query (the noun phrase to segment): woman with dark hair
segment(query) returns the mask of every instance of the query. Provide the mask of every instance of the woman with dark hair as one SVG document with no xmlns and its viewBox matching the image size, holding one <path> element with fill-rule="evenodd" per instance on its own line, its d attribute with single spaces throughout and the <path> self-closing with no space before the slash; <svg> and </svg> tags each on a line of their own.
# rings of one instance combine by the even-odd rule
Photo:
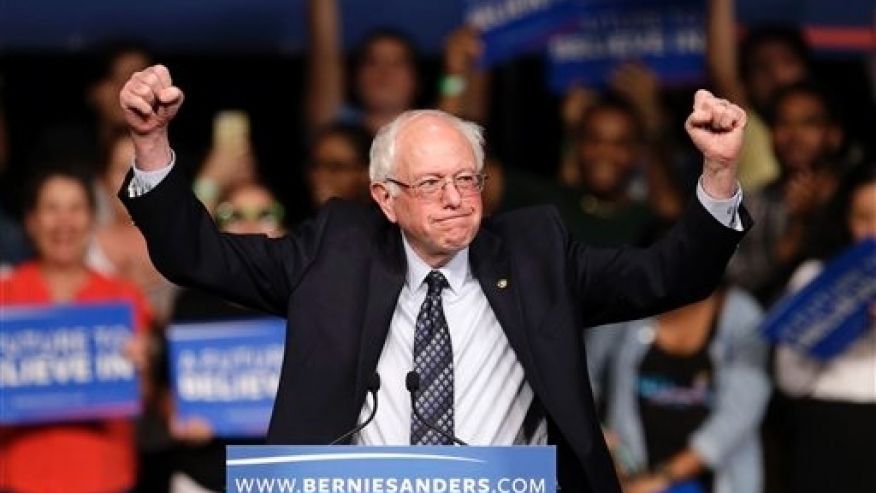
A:
<svg viewBox="0 0 876 493">
<path fill-rule="evenodd" d="M 139 333 L 128 345 L 126 354 L 139 368 L 145 366 L 146 355 L 143 335 L 150 323 L 151 315 L 144 297 L 135 287 L 124 281 L 103 276 L 86 266 L 85 258 L 95 222 L 95 201 L 89 182 L 76 174 L 65 171 L 49 171 L 35 181 L 26 203 L 26 230 L 36 253 L 36 259 L 20 265 L 0 282 L 0 307 L 14 305 L 78 304 L 113 301 L 129 302 L 133 307 L 135 328 Z M 0 491 L 13 493 L 44 493 L 62 491 L 69 493 L 116 493 L 130 491 L 135 484 L 136 466 L 133 423 L 126 419 L 105 419 L 72 423 L 58 423 L 30 426 L 0 426 Z"/>
<path fill-rule="evenodd" d="M 876 309 L 874 300 L 870 327 L 840 354 L 826 361 L 818 360 L 787 345 L 779 345 L 776 356 L 776 373 L 779 390 L 791 399 L 791 490 L 797 493 L 833 491 L 853 492 L 876 491 L 876 472 L 872 463 L 876 453 Z M 815 256 L 799 266 L 789 282 L 788 291 L 793 292 L 803 288 L 821 272 L 824 262 L 845 248 L 865 240 L 876 238 L 876 162 L 860 166 L 849 173 L 838 191 L 833 207 L 832 233 L 823 234 Z"/>
</svg>

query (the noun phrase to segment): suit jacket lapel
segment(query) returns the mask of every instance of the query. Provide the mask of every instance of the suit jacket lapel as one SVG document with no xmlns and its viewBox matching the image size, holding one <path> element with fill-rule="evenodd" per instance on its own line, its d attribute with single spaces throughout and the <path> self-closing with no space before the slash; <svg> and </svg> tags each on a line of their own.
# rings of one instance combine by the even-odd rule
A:
<svg viewBox="0 0 876 493">
<path fill-rule="evenodd" d="M 399 229 L 394 225 L 387 223 L 387 227 L 379 233 L 375 243 L 375 250 L 368 278 L 365 285 L 367 299 L 364 316 L 359 355 L 358 371 L 356 383 L 356 401 L 357 407 L 364 398 L 370 376 L 375 370 L 386 339 L 392 318 L 405 277 L 406 263 Z"/>
<path fill-rule="evenodd" d="M 490 231 L 482 228 L 470 246 L 470 261 L 473 273 L 478 280 L 487 299 L 518 358 L 525 370 L 530 384 L 535 389 L 539 388 L 540 380 L 529 341 L 529 336 L 524 326 L 520 291 L 522 287 L 512 272 L 510 256 L 499 237 Z"/>
</svg>

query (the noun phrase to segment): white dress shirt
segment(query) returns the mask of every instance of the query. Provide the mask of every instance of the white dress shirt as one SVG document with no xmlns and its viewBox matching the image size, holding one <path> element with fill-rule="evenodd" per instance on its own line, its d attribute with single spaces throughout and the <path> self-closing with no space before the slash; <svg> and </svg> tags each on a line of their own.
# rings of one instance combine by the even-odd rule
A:
<svg viewBox="0 0 876 493">
<path fill-rule="evenodd" d="M 471 274 L 467 248 L 457 253 L 440 271 L 448 279 L 449 287 L 442 290 L 442 301 L 453 350 L 454 372 L 454 400 L 455 436 L 472 445 L 544 444 L 547 440 L 546 424 L 542 416 L 530 433 L 524 433 L 524 422 L 533 402 L 534 394 L 525 377 L 523 369 L 477 280 Z M 378 408 L 374 421 L 362 430 L 353 442 L 368 445 L 409 445 L 411 414 L 410 396 L 405 385 L 405 376 L 413 367 L 413 343 L 416 319 L 427 292 L 425 277 L 432 269 L 417 255 L 403 237 L 408 270 L 377 367 L 381 380 Z M 720 223 L 737 230 L 743 229 L 737 213 L 742 198 L 741 187 L 729 200 L 717 200 L 710 197 L 698 182 L 696 196 L 704 206 Z M 148 192 L 165 178 L 174 164 L 173 160 L 164 168 L 146 173 L 134 167 L 134 176 L 128 188 L 129 196 L 138 196 Z M 360 413 L 360 423 L 371 413 L 371 398 L 366 398 Z"/>
<path fill-rule="evenodd" d="M 440 271 L 448 281 L 449 287 L 442 290 L 442 303 L 450 334 L 454 366 L 454 399 L 455 435 L 471 445 L 507 445 L 527 443 L 546 443 L 546 427 L 543 421 L 529 438 L 523 434 L 523 423 L 535 395 L 524 377 L 524 371 L 484 294 L 479 283 L 471 273 L 467 247 L 457 253 Z M 357 443 L 371 445 L 406 445 L 410 443 L 411 403 L 405 384 L 406 374 L 413 369 L 413 346 L 416 320 L 427 293 L 426 275 L 433 269 L 420 259 L 403 236 L 408 271 L 390 325 L 388 336 L 378 362 L 377 370 L 381 378 L 378 409 L 375 419 L 359 435 Z M 361 423 L 371 412 L 371 400 L 367 398 L 359 418 Z"/>
</svg>

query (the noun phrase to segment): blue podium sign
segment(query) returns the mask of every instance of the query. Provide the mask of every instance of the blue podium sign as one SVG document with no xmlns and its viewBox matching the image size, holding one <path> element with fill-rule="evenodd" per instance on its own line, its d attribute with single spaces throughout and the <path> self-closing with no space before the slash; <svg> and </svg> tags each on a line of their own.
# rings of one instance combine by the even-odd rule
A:
<svg viewBox="0 0 876 493">
<path fill-rule="evenodd" d="M 476 28 L 480 31 L 484 49 L 479 65 L 486 68 L 522 55 L 543 49 L 552 35 L 575 27 L 576 19 L 574 15 L 577 9 L 577 0 L 464 0 L 466 23 Z"/>
<path fill-rule="evenodd" d="M 285 320 L 277 318 L 258 319 L 197 323 L 176 324 L 168 327 L 168 336 L 172 389 L 177 418 L 184 421 L 198 419 L 209 425 L 215 435 L 226 437 L 249 437 L 262 436 L 266 433 L 279 382 L 284 352 Z"/>
<path fill-rule="evenodd" d="M 72 421 L 136 415 L 140 410 L 139 385 L 133 364 L 123 355 L 123 348 L 133 335 L 133 312 L 129 303 L 34 306 L 5 306 L 0 309 L 0 424 L 23 424 Z"/>
<path fill-rule="evenodd" d="M 694 82 L 704 78 L 705 26 L 705 3 L 700 0 L 613 0 L 590 0 L 580 2 L 577 14 L 578 24 L 574 31 L 553 37 L 548 48 L 549 66 L 549 83 L 552 90 L 562 93 L 575 84 L 600 87 L 605 84 L 619 63 L 634 60 L 643 63 L 657 74 L 663 84 L 673 84 Z"/>
<path fill-rule="evenodd" d="M 872 322 L 869 310 L 871 304 L 876 303 L 876 239 L 870 239 L 849 249 L 827 265 L 820 275 L 795 295 L 784 300 L 768 314 L 762 325 L 762 330 L 772 342 L 791 345 L 800 351 L 822 360 L 827 360 L 838 354 L 868 329 Z"/>
<path fill-rule="evenodd" d="M 272 492 L 305 493 L 543 493 L 556 491 L 556 454 L 554 446 L 510 447 L 464 447 L 442 446 L 392 447 L 330 446 L 229 446 L 227 450 L 226 473 L 226 491 L 230 493 Z"/>
</svg>

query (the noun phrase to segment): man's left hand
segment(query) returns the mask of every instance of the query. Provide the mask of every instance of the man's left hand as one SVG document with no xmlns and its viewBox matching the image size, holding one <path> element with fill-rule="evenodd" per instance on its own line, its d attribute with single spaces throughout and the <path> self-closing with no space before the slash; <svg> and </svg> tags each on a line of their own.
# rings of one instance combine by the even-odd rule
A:
<svg viewBox="0 0 876 493">
<path fill-rule="evenodd" d="M 695 145 L 704 154 L 703 187 L 710 196 L 717 199 L 728 199 L 736 193 L 736 170 L 743 143 L 743 133 L 747 119 L 746 114 L 740 107 L 716 96 L 705 90 L 698 90 L 695 96 L 693 110 L 685 124 L 686 129 Z"/>
</svg>

